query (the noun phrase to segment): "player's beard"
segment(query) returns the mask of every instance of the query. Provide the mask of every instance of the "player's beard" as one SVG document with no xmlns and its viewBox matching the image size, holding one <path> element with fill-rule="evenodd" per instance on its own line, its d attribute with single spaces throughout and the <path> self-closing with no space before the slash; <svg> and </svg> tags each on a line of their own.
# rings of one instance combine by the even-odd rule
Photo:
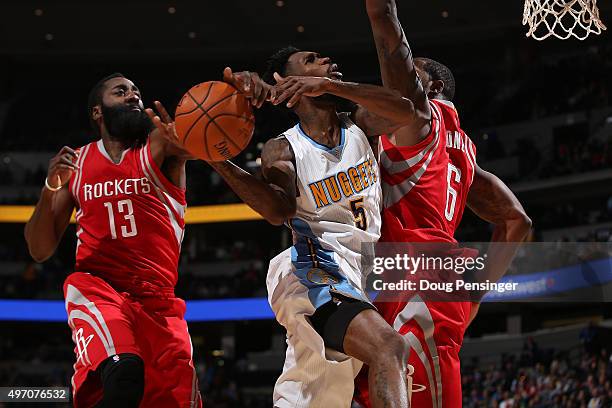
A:
<svg viewBox="0 0 612 408">
<path fill-rule="evenodd" d="M 114 138 L 123 142 L 128 146 L 138 146 L 144 144 L 149 133 L 152 128 L 152 122 L 143 110 L 133 111 L 134 106 L 121 105 L 109 106 L 101 105 L 104 124 L 109 134 Z"/>
</svg>

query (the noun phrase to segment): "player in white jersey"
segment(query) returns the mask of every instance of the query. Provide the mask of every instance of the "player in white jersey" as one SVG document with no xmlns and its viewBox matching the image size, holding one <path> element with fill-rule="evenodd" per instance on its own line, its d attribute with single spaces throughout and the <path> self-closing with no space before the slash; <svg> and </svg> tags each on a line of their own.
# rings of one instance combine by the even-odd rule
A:
<svg viewBox="0 0 612 408">
<path fill-rule="evenodd" d="M 271 261 L 267 281 L 270 303 L 278 320 L 287 330 L 288 347 L 283 372 L 276 385 L 273 398 L 275 407 L 349 407 L 353 394 L 353 379 L 364 361 L 370 368 L 370 381 L 374 407 L 407 407 L 406 358 L 408 351 L 405 341 L 385 322 L 364 294 L 360 252 L 362 243 L 376 242 L 379 236 L 381 191 L 377 163 L 367 137 L 393 131 L 406 124 L 414 109 L 413 104 L 397 92 L 377 86 L 344 82 L 336 64 L 314 52 L 307 52 L 288 47 L 279 51 L 270 59 L 268 81 L 277 83 L 271 87 L 254 73 L 225 71 L 224 78 L 251 97 L 254 105 L 260 107 L 266 99 L 275 104 L 285 104 L 299 117 L 299 123 L 276 138 L 269 140 L 261 153 L 263 182 L 230 162 L 211 163 L 243 201 L 274 225 L 286 224 L 293 230 L 294 244 Z M 357 104 L 353 114 L 338 113 L 336 106 L 340 98 Z"/>
</svg>

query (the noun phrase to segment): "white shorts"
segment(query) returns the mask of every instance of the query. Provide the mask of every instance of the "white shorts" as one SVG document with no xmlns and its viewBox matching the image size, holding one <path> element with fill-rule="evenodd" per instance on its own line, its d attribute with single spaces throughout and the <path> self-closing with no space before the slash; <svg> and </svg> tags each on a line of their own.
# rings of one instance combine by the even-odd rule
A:
<svg viewBox="0 0 612 408">
<path fill-rule="evenodd" d="M 320 283 L 335 278 L 318 269 L 307 272 L 307 279 L 313 284 L 308 286 L 304 282 L 304 277 L 300 279 L 292 262 L 291 247 L 271 260 L 267 278 L 268 299 L 278 322 L 287 329 L 287 349 L 285 362 L 282 373 L 275 385 L 273 397 L 274 406 L 279 408 L 308 407 L 321 407 L 330 408 L 350 407 L 354 389 L 354 379 L 362 367 L 362 362 L 337 351 L 325 347 L 323 340 L 310 323 L 308 316 L 312 315 L 321 302 L 328 302 L 329 286 Z M 361 289 L 345 280 L 336 285 L 351 296 L 367 300 Z"/>
</svg>

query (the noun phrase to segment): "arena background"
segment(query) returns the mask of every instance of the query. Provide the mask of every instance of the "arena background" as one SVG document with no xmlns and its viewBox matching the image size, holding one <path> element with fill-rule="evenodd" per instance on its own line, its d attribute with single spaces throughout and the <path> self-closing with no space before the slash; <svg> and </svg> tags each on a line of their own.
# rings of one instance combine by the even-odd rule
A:
<svg viewBox="0 0 612 408">
<path fill-rule="evenodd" d="M 290 44 L 329 55 L 340 65 L 346 80 L 379 83 L 377 60 L 363 1 L 350 0 L 174 1 L 12 1 L 0 4 L 0 204 L 0 299 L 0 386 L 69 386 L 72 373 L 73 347 L 61 307 L 63 278 L 72 270 L 75 244 L 74 226 L 70 226 L 55 256 L 41 265 L 31 261 L 23 237 L 23 225 L 29 206 L 35 204 L 45 177 L 48 160 L 64 145 L 76 147 L 93 140 L 86 113 L 87 92 L 100 77 L 116 71 L 124 73 L 140 87 L 147 107 L 157 98 L 173 109 L 183 92 L 196 83 L 220 78 L 223 67 L 262 71 L 267 57 L 277 48 Z M 506 181 L 521 200 L 534 224 L 531 241 L 611 242 L 612 231 L 612 44 L 608 34 L 577 40 L 537 42 L 524 36 L 521 0 L 411 1 L 398 0 L 400 16 L 415 55 L 438 59 L 453 69 L 457 82 L 456 103 L 465 129 L 477 145 L 479 165 Z M 177 294 L 188 300 L 196 365 L 206 407 L 269 407 L 273 385 L 284 359 L 284 332 L 266 309 L 265 277 L 268 259 L 290 244 L 289 230 L 260 221 L 242 207 L 198 208 L 239 202 L 222 180 L 203 162 L 188 163 L 188 205 L 194 210 L 185 234 Z M 462 357 L 464 406 L 612 407 L 611 303 L 486 303 L 468 330 Z M 236 161 L 257 173 L 261 143 L 283 130 L 289 120 L 266 106 L 257 113 L 257 127 L 251 146 Z M 491 230 L 467 211 L 458 232 L 461 241 L 488 241 Z M 611 23 L 612 3 L 604 1 L 599 6 L 603 21 Z"/>
</svg>

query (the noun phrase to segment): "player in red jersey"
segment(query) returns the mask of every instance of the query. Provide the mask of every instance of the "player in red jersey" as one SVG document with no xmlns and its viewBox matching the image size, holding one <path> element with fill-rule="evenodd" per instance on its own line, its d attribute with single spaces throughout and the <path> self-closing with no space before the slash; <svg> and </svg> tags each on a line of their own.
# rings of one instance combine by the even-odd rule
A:
<svg viewBox="0 0 612 408">
<path fill-rule="evenodd" d="M 88 109 L 93 129 L 99 139 L 78 149 L 64 147 L 50 162 L 47 178 L 35 210 L 24 231 L 31 255 L 38 262 L 46 261 L 54 252 L 76 208 L 77 242 L 75 270 L 64 282 L 65 303 L 75 348 L 76 359 L 72 381 L 74 407 L 198 407 L 202 405 L 192 355 L 191 341 L 184 318 L 185 302 L 174 295 L 180 249 L 184 231 L 185 191 L 185 155 L 163 137 L 159 129 L 152 130 L 152 111 L 145 112 L 138 88 L 121 74 L 114 74 L 99 81 L 90 92 Z M 172 126 L 170 117 L 157 101 L 157 107 L 167 126 Z"/>
<path fill-rule="evenodd" d="M 530 229 L 531 223 L 520 203 L 503 182 L 477 165 L 475 145 L 460 127 L 459 116 L 451 101 L 454 95 L 454 79 L 449 69 L 436 61 L 424 58 L 412 59 L 411 51 L 398 18 L 394 0 L 365 0 L 376 44 L 384 86 L 397 90 L 414 103 L 414 115 L 410 125 L 380 139 L 380 159 L 384 204 L 381 241 L 414 243 L 423 242 L 444 242 L 455 248 L 454 234 L 467 204 L 477 215 L 495 226 L 491 242 L 518 243 L 524 239 Z M 411 404 L 415 407 L 460 407 L 462 403 L 459 352 L 465 330 L 478 310 L 478 304 L 468 300 L 455 302 L 427 301 L 417 290 L 408 297 L 394 302 L 376 301 L 375 305 L 383 316 L 412 345 L 408 363 L 413 367 Z M 488 252 L 490 262 L 482 276 L 475 277 L 479 282 L 485 278 L 495 281 L 503 275 L 515 252 L 516 244 L 504 247 L 492 245 Z M 369 407 L 366 375 L 362 372 L 358 378 L 356 399 L 363 405 Z"/>
</svg>

